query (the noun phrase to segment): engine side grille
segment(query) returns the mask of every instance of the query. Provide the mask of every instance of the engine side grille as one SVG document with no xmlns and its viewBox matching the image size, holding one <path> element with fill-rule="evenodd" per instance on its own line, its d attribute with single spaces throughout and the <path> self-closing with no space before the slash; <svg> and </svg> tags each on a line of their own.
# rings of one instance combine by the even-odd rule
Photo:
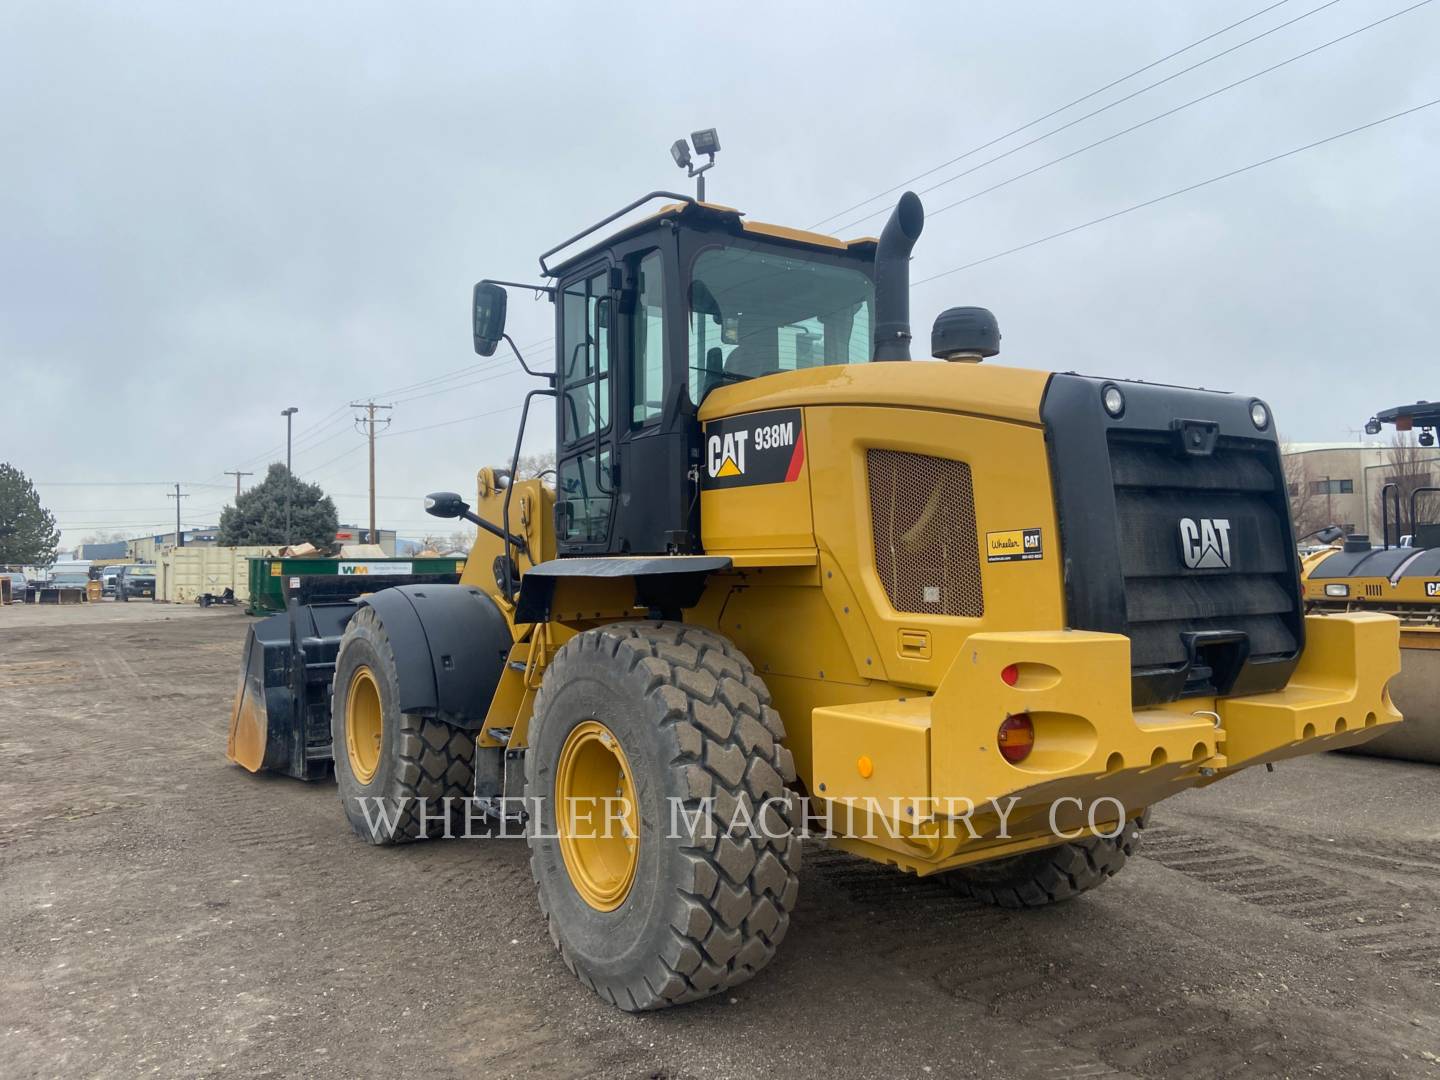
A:
<svg viewBox="0 0 1440 1080">
<path fill-rule="evenodd" d="M 897 612 L 972 617 L 983 616 L 984 608 L 971 472 L 965 462 L 889 450 L 873 449 L 866 452 L 875 564 L 891 605 Z"/>
</svg>

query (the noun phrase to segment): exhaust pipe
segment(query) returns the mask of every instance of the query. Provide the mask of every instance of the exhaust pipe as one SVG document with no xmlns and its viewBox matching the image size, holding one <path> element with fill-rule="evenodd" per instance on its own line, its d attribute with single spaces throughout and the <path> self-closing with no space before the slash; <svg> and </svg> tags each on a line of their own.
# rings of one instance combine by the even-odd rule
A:
<svg viewBox="0 0 1440 1080">
<path fill-rule="evenodd" d="M 910 351 L 911 331 L 909 317 L 909 264 L 911 252 L 923 229 L 924 211 L 920 198 L 914 192 L 906 191 L 900 199 L 881 233 L 875 256 L 875 323 L 873 360 L 878 361 L 907 361 L 911 359 Z"/>
</svg>

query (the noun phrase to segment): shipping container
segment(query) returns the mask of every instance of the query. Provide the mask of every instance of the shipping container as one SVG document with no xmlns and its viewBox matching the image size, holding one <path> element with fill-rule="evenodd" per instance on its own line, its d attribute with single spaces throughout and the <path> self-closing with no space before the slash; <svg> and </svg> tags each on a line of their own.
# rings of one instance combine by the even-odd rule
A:
<svg viewBox="0 0 1440 1080">
<path fill-rule="evenodd" d="M 271 555 L 277 549 L 273 546 L 249 546 L 231 547 L 188 546 L 168 550 L 156 562 L 156 600 L 175 603 L 194 603 L 201 594 L 221 595 L 228 588 L 233 590 L 237 600 L 245 604 L 250 598 L 249 562 L 251 558 Z"/>
</svg>

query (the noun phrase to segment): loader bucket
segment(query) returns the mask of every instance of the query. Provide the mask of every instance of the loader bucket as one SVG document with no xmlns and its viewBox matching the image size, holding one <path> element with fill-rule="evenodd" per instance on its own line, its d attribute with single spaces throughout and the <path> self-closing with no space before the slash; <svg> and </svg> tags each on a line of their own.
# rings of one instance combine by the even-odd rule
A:
<svg viewBox="0 0 1440 1080">
<path fill-rule="evenodd" d="M 291 606 L 291 610 L 265 618 L 252 625 L 246 642 L 227 740 L 227 758 L 252 772 L 275 771 L 302 779 L 316 779 L 328 774 L 331 762 L 330 695 L 335 659 L 345 624 L 357 608 L 349 601 L 342 603 Z"/>
</svg>

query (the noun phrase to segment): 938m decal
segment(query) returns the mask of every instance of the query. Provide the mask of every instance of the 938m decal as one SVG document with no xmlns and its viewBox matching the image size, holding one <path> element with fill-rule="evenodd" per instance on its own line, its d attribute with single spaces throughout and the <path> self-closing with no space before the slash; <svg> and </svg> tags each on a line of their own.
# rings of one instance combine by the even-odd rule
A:
<svg viewBox="0 0 1440 1080">
<path fill-rule="evenodd" d="M 709 489 L 790 482 L 798 479 L 804 460 L 804 442 L 801 409 L 785 409 L 715 420 L 705 425 L 702 487 Z"/>
</svg>

